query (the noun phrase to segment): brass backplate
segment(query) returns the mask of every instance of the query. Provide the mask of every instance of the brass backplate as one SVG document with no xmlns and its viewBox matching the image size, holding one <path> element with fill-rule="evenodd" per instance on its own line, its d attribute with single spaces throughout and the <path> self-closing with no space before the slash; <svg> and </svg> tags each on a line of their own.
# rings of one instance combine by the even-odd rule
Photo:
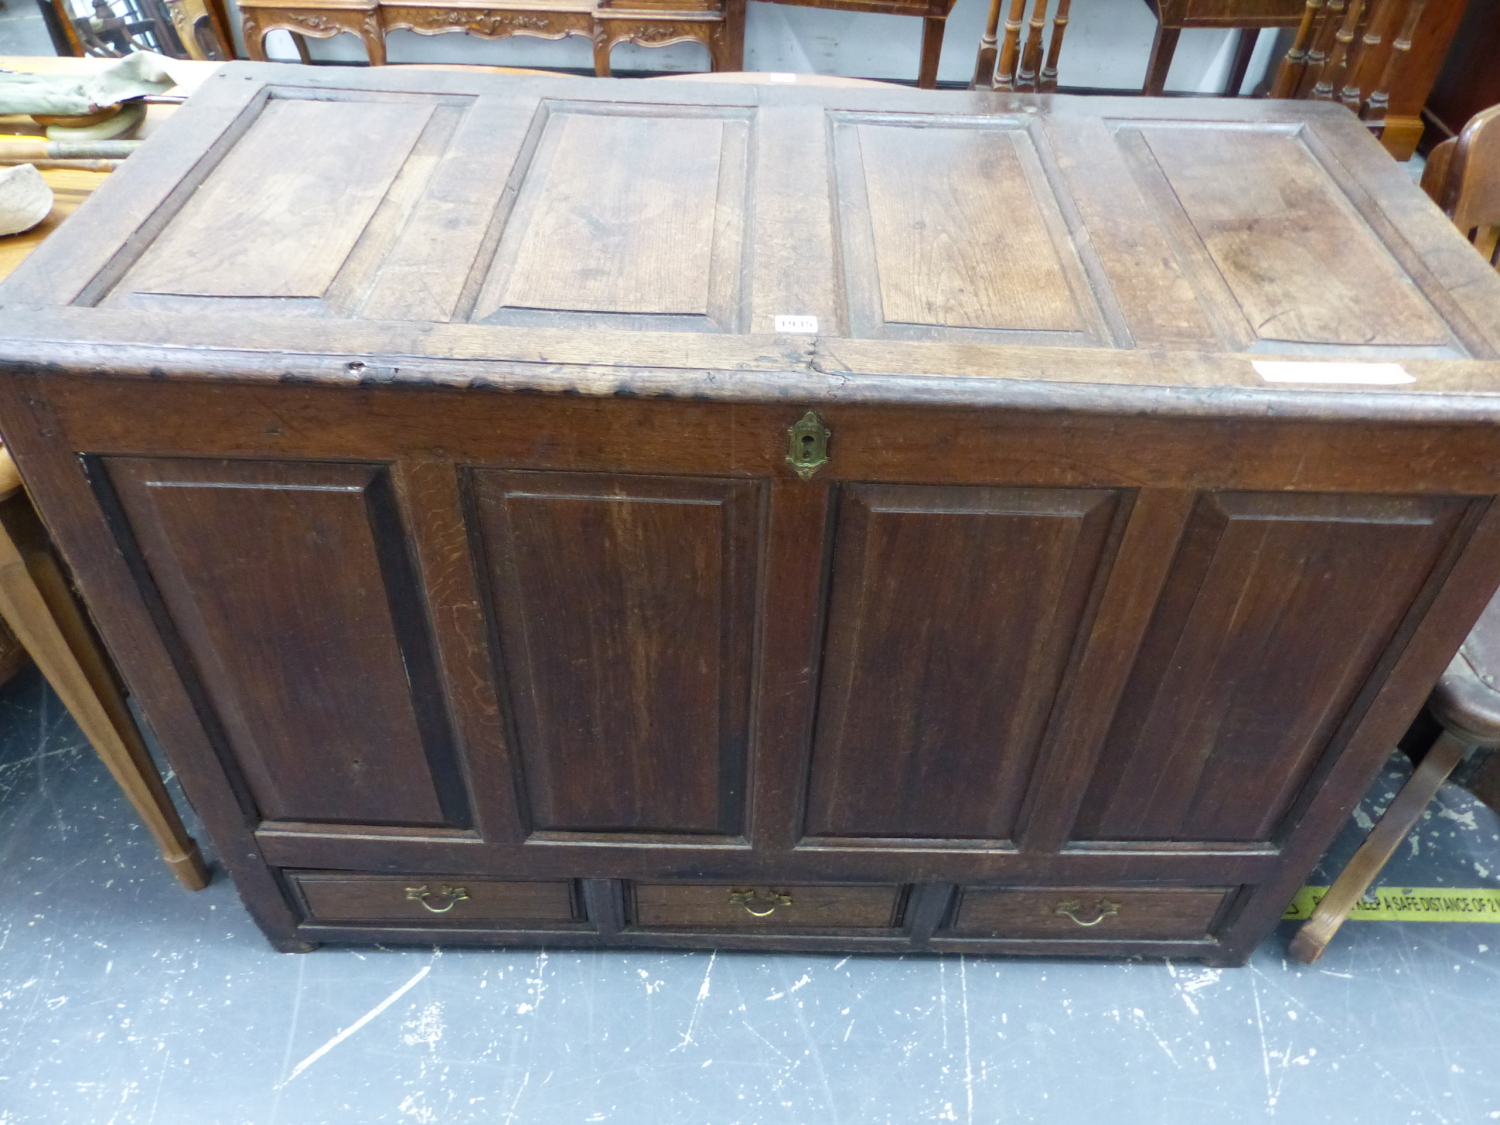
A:
<svg viewBox="0 0 1500 1125">
<path fill-rule="evenodd" d="M 809 411 L 788 430 L 789 440 L 789 449 L 786 459 L 802 480 L 809 480 L 829 459 L 827 451 L 830 432 L 814 411 Z"/>
</svg>

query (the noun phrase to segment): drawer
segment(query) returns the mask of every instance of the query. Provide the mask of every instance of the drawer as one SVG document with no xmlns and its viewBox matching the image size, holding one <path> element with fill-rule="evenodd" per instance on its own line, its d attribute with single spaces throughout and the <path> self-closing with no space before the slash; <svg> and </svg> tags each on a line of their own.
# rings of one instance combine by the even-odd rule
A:
<svg viewBox="0 0 1500 1125">
<path fill-rule="evenodd" d="M 971 888 L 964 888 L 951 931 L 954 935 L 997 938 L 1162 939 L 1190 940 L 1207 938 L 1209 928 L 1232 888 L 1176 888 L 1124 889 L 1101 887 L 1015 888 Z"/>
<path fill-rule="evenodd" d="M 309 921 L 324 923 L 385 923 L 498 927 L 581 921 L 570 881 L 505 881 L 461 875 L 443 876 L 394 876 L 302 871 L 289 871 L 284 873 L 299 897 Z"/>
<path fill-rule="evenodd" d="M 764 931 L 833 928 L 888 929 L 900 926 L 904 898 L 902 886 L 702 884 L 637 884 L 633 886 L 633 923 L 641 928 L 683 928 Z"/>
</svg>

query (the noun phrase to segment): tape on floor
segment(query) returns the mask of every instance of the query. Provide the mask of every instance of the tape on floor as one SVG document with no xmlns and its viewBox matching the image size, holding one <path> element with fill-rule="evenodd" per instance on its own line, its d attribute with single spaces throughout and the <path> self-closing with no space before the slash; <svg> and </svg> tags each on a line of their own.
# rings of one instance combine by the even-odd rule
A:
<svg viewBox="0 0 1500 1125">
<path fill-rule="evenodd" d="M 1347 919 L 1353 921 L 1491 922 L 1500 924 L 1500 888 L 1452 888 L 1376 887 L 1357 902 Z M 1283 916 L 1283 920 L 1302 920 L 1309 917 L 1329 888 L 1321 886 L 1305 886 L 1300 890 Z"/>
</svg>

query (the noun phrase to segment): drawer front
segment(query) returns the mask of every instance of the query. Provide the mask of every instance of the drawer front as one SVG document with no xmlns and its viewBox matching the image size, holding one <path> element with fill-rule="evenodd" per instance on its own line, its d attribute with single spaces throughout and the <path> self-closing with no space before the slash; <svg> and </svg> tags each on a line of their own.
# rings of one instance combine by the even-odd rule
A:
<svg viewBox="0 0 1500 1125">
<path fill-rule="evenodd" d="M 1298 23 L 1305 10 L 1304 0 L 1242 0 L 1231 15 L 1227 15 L 1222 0 L 1188 0 L 1185 9 L 1185 19 L 1229 27 L 1290 26 Z"/>
<path fill-rule="evenodd" d="M 1209 936 L 1209 928 L 1231 888 L 1166 888 L 1143 890 L 1090 887 L 1053 888 L 965 888 L 951 932 L 956 936 L 999 938 L 1160 939 L 1201 939 Z"/>
<path fill-rule="evenodd" d="M 755 885 L 745 884 L 635 884 L 633 888 L 633 923 L 640 928 L 686 928 L 763 931 L 835 928 L 888 929 L 900 926 L 904 895 L 902 886 Z"/>
<path fill-rule="evenodd" d="M 466 876 L 385 876 L 293 871 L 285 874 L 300 898 L 308 921 L 323 923 L 388 923 L 466 926 L 533 926 L 539 923 L 573 923 L 581 920 L 570 881 L 504 881 Z"/>
</svg>

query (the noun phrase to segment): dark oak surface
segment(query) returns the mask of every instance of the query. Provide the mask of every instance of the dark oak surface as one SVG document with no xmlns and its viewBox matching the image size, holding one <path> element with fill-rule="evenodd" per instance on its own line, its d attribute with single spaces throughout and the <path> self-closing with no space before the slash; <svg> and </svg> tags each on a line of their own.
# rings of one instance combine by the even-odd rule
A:
<svg viewBox="0 0 1500 1125">
<path fill-rule="evenodd" d="M 119 664 L 257 919 L 280 949 L 333 940 L 1163 956 L 1239 962 L 1269 930 L 1500 582 L 1499 279 L 1341 107 L 1303 103 L 1170 102 L 759 85 L 612 82 L 233 65 L 221 74 L 0 289 L 0 424 Z M 789 429 L 811 410 L 828 431 L 828 462 L 804 480 L 788 465 Z M 816 317 L 814 331 L 793 334 L 779 317 Z"/>
</svg>

